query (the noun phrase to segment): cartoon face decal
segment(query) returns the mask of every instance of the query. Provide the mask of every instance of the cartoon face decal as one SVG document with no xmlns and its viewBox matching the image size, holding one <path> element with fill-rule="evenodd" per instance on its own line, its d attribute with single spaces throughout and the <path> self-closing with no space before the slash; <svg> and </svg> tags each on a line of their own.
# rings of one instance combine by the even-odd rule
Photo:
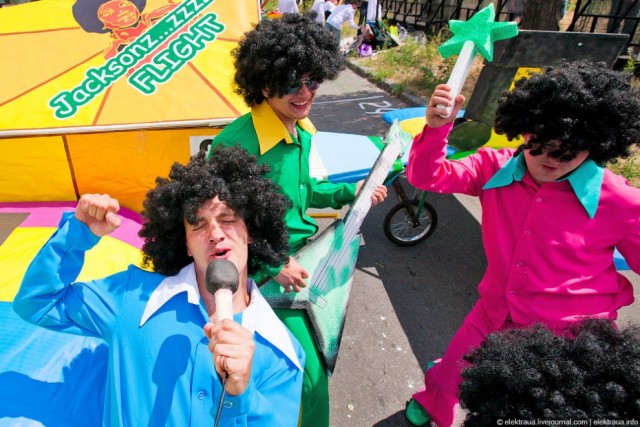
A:
<svg viewBox="0 0 640 427">
<path fill-rule="evenodd" d="M 140 19 L 140 12 L 134 3 L 128 0 L 110 0 L 100 6 L 98 10 L 98 17 L 104 24 L 104 28 L 113 29 L 127 28 L 135 24 Z"/>
</svg>

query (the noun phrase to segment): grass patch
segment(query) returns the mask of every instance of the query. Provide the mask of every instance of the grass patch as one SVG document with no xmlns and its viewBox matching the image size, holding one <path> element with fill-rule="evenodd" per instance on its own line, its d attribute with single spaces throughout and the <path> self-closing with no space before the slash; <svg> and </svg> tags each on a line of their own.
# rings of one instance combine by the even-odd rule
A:
<svg viewBox="0 0 640 427">
<path fill-rule="evenodd" d="M 631 152 L 632 152 L 631 156 L 626 159 L 619 159 L 615 162 L 610 163 L 607 167 L 615 173 L 625 177 L 631 185 L 640 188 L 640 148 L 636 146 L 632 148 Z"/>
<path fill-rule="evenodd" d="M 353 54 L 351 60 L 369 70 L 370 76 L 376 81 L 391 81 L 396 95 L 406 91 L 419 96 L 426 102 L 431 95 L 436 85 L 446 82 L 454 66 L 456 57 L 442 58 L 437 49 L 450 35 L 447 31 L 443 31 L 429 39 L 408 37 L 401 46 L 379 51 L 371 57 L 361 58 Z M 462 92 L 468 100 L 470 96 L 482 66 L 482 59 L 479 55 L 475 60 Z"/>
</svg>

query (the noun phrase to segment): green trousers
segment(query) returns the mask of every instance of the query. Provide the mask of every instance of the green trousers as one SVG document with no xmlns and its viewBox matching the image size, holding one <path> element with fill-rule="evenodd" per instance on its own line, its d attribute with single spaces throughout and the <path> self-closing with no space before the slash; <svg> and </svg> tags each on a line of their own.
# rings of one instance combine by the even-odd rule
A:
<svg viewBox="0 0 640 427">
<path fill-rule="evenodd" d="M 306 359 L 304 371 L 301 405 L 300 427 L 328 427 L 330 414 L 329 401 L 328 376 L 314 339 L 312 327 L 304 311 L 287 309 L 274 309 L 276 314 L 298 340 L 305 352 Z"/>
</svg>

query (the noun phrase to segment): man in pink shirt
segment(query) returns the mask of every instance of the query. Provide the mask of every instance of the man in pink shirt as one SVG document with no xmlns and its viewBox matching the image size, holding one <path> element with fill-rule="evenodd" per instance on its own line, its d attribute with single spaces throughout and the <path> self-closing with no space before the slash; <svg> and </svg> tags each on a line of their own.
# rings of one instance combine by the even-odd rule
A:
<svg viewBox="0 0 640 427">
<path fill-rule="evenodd" d="M 629 155 L 629 146 L 640 143 L 640 95 L 629 83 L 630 76 L 609 70 L 605 65 L 579 61 L 548 68 L 541 74 L 517 82 L 514 89 L 499 101 L 494 128 L 511 139 L 521 135 L 525 142 L 518 150 L 482 148 L 475 154 L 460 160 L 446 160 L 446 138 L 465 97 L 452 95 L 448 85 L 439 85 L 431 98 L 426 115 L 427 124 L 412 144 L 407 171 L 408 182 L 421 189 L 441 193 L 462 193 L 479 197 L 482 207 L 482 233 L 488 268 L 478 287 L 480 298 L 453 338 L 440 363 L 433 365 L 425 374 L 425 388 L 414 395 L 407 408 L 407 418 L 416 425 L 426 424 L 430 419 L 439 426 L 451 426 L 458 403 L 457 395 L 463 354 L 480 344 L 489 332 L 540 323 L 559 333 L 585 317 L 616 319 L 618 309 L 633 302 L 633 289 L 629 280 L 616 271 L 613 259 L 615 247 L 624 256 L 633 271 L 640 273 L 640 189 L 631 187 L 625 179 L 603 167 L 609 160 Z M 441 117 L 446 111 L 436 105 L 454 106 L 450 119 Z"/>
</svg>

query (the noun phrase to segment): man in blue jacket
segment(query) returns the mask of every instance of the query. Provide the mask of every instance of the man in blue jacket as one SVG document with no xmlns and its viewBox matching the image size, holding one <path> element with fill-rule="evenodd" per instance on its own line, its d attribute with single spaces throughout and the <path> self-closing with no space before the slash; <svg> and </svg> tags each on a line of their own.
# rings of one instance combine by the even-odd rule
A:
<svg viewBox="0 0 640 427">
<path fill-rule="evenodd" d="M 220 148 L 214 150 L 210 161 L 206 161 L 203 153 L 193 157 L 188 165 L 174 164 L 168 179 L 158 178 L 156 187 L 147 194 L 143 215 L 146 220 L 139 235 L 145 239 L 143 267 L 152 267 L 151 271 L 134 266 L 103 279 L 84 282 L 75 281 L 83 266 L 85 253 L 120 225 L 118 201 L 106 195 L 91 194 L 82 196 L 75 210 L 64 215 L 56 232 L 40 251 L 28 269 L 14 304 L 15 311 L 26 320 L 52 330 L 101 338 L 108 344 L 109 354 L 103 425 L 170 426 L 213 426 L 223 388 L 222 378 L 227 377 L 218 425 L 298 426 L 304 354 L 298 342 L 275 315 L 248 274 L 265 265 L 280 265 L 287 257 L 287 238 L 284 215 L 289 202 L 264 175 L 269 169 L 241 148 Z M 215 259 L 226 259 L 234 264 L 239 274 L 238 290 L 232 296 L 233 318 L 215 322 L 216 306 L 214 296 L 207 291 L 205 276 L 208 265 Z"/>
</svg>

